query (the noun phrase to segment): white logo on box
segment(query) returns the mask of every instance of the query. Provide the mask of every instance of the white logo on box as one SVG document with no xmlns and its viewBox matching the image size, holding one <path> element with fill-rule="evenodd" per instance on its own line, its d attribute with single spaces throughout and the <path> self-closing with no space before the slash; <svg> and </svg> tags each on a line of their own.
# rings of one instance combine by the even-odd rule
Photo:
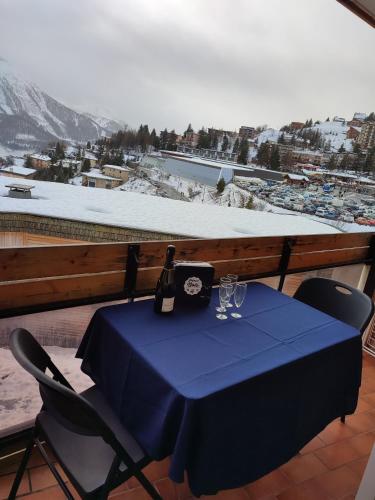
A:
<svg viewBox="0 0 375 500">
<path fill-rule="evenodd" d="M 184 288 L 185 292 L 189 295 L 194 295 L 198 294 L 201 290 L 203 285 L 201 280 L 197 277 L 190 277 L 185 281 L 184 286 Z"/>
</svg>

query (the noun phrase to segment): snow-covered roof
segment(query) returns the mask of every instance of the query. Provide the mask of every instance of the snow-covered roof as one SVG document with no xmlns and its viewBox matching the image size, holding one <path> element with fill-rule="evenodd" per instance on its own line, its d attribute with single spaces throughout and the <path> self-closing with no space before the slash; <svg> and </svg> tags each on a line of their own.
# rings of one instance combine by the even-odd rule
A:
<svg viewBox="0 0 375 500">
<path fill-rule="evenodd" d="M 51 158 L 49 156 L 40 154 L 33 154 L 29 156 L 33 159 L 45 161 L 51 161 Z"/>
<path fill-rule="evenodd" d="M 108 180 L 120 180 L 113 177 L 107 176 L 103 174 L 98 170 L 97 169 L 93 169 L 89 172 L 82 172 L 82 176 L 85 176 L 89 178 L 99 179 Z"/>
<path fill-rule="evenodd" d="M 309 181 L 308 177 L 307 177 L 303 175 L 295 174 L 291 173 L 287 173 L 285 176 L 285 177 L 289 177 L 292 180 Z"/>
<path fill-rule="evenodd" d="M 126 172 L 130 171 L 130 169 L 126 167 L 116 166 L 118 165 L 116 165 L 107 164 L 102 167 L 104 168 L 108 167 L 109 168 L 120 171 L 126 171 Z"/>
<path fill-rule="evenodd" d="M 199 238 L 216 238 L 279 235 L 337 233 L 336 229 L 325 224 L 319 223 L 301 215 L 287 215 L 214 205 L 194 203 L 124 191 L 100 190 L 93 188 L 49 182 L 22 180 L 35 186 L 32 199 L 7 198 L 6 177 L 0 178 L 0 211 L 32 214 L 136 229 Z"/>
<path fill-rule="evenodd" d="M 87 159 L 92 160 L 96 160 L 97 162 L 97 157 L 93 154 L 89 152 L 86 151 L 84 155 L 84 158 Z"/>
<path fill-rule="evenodd" d="M 0 169 L 0 175 L 2 171 L 3 172 L 12 173 L 20 175 L 26 175 L 24 176 L 30 175 L 36 172 L 36 170 L 31 168 L 21 167 L 23 166 L 12 165 L 14 166 L 10 166 Z"/>
<path fill-rule="evenodd" d="M 313 156 L 320 156 L 323 154 L 319 151 L 315 151 L 307 149 L 301 149 L 303 150 L 298 149 L 294 149 L 293 152 L 297 154 L 305 154 Z"/>
</svg>

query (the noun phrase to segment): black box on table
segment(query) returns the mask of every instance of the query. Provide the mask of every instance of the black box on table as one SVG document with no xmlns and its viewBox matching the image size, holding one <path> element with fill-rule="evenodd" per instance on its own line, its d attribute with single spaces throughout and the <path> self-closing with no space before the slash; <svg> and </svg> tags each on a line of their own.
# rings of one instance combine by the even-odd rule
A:
<svg viewBox="0 0 375 500">
<path fill-rule="evenodd" d="M 214 267 L 210 264 L 206 262 L 183 262 L 175 261 L 176 304 L 181 305 L 206 306 L 210 301 L 212 286 L 214 275 Z"/>
</svg>

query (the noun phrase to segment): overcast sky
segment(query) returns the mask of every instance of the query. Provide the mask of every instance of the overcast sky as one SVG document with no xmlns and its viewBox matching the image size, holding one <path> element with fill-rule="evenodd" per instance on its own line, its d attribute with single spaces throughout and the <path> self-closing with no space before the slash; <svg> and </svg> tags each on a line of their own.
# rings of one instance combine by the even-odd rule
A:
<svg viewBox="0 0 375 500">
<path fill-rule="evenodd" d="M 333 0 L 0 0 L 0 54 L 47 93 L 70 106 L 123 120 L 132 126 L 147 123 L 158 130 L 166 127 L 182 133 L 190 121 L 196 130 L 203 125 L 227 129 L 238 129 L 240 125 L 266 125 L 278 127 L 292 120 L 321 119 L 337 114 L 350 118 L 355 111 L 375 111 L 375 67 L 374 60 L 375 30 Z"/>
</svg>

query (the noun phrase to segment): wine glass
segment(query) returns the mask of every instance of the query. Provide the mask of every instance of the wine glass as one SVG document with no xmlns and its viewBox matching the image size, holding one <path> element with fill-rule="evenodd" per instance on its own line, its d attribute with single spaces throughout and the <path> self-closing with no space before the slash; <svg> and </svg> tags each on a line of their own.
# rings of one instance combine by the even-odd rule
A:
<svg viewBox="0 0 375 500">
<path fill-rule="evenodd" d="M 230 278 L 229 279 L 226 275 L 225 277 L 220 278 L 220 286 L 225 285 L 232 285 Z M 219 306 L 220 307 L 216 307 L 216 311 L 221 312 L 225 312 L 225 308 L 223 311 L 223 307 Z M 231 305 L 230 307 L 232 307 Z M 233 287 L 232 288 L 233 290 Z M 229 299 L 228 300 L 229 302 Z"/>
<path fill-rule="evenodd" d="M 226 307 L 227 305 L 233 288 L 231 284 L 226 284 L 224 283 L 220 285 L 219 290 L 219 296 L 220 304 L 219 313 L 215 315 L 218 319 L 223 320 L 227 319 L 226 311 Z"/>
<path fill-rule="evenodd" d="M 234 302 L 237 309 L 241 307 L 245 298 L 247 289 L 247 284 L 243 284 L 237 283 L 236 290 L 235 288 L 234 295 Z M 231 314 L 232 317 L 237 319 L 242 317 L 242 315 L 237 312 Z"/>
<path fill-rule="evenodd" d="M 238 275 L 232 274 L 227 274 L 226 278 L 228 279 L 233 286 L 233 289 L 231 295 L 233 295 L 236 288 L 237 283 L 238 279 Z M 233 304 L 229 302 L 227 307 L 229 308 L 233 307 Z"/>
</svg>

